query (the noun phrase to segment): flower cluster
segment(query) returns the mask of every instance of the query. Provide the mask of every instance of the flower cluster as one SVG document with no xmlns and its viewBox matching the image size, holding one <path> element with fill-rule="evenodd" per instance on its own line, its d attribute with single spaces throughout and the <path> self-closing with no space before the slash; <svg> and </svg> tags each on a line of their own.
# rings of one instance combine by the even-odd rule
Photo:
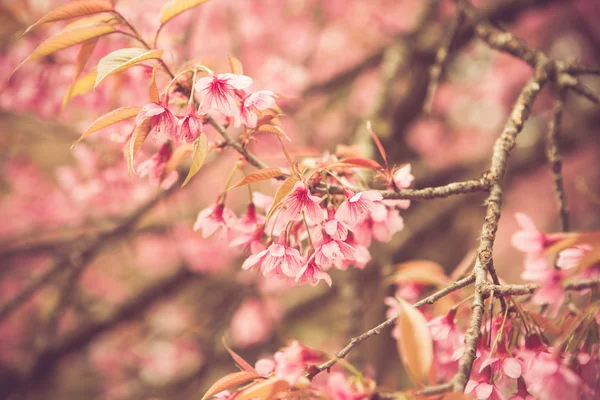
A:
<svg viewBox="0 0 600 400">
<path fill-rule="evenodd" d="M 521 229 L 513 234 L 512 241 L 515 248 L 525 253 L 525 266 L 521 278 L 535 283 L 535 291 L 527 302 L 510 302 L 511 297 L 506 297 L 507 308 L 493 317 L 491 321 L 483 325 L 476 346 L 476 356 L 464 393 L 479 400 L 492 399 L 530 400 L 535 399 L 555 400 L 568 398 L 595 399 L 599 396 L 600 362 L 596 332 L 600 329 L 600 309 L 597 300 L 589 303 L 577 301 L 576 297 L 586 296 L 589 291 L 584 289 L 568 298 L 565 293 L 569 281 L 592 281 L 600 278 L 600 265 L 593 261 L 594 247 L 587 243 L 596 243 L 596 234 L 553 233 L 549 234 L 541 232 L 527 215 L 519 213 L 515 216 Z M 467 326 L 461 322 L 462 312 L 467 312 L 459 298 L 454 298 L 444 310 L 444 306 L 436 303 L 437 309 L 431 307 L 420 310 L 427 319 L 434 353 L 434 369 L 438 382 L 449 382 L 457 373 L 459 360 L 466 351 Z M 439 282 L 444 287 L 444 269 L 425 268 L 428 264 L 414 264 L 411 271 L 400 265 L 394 279 L 398 286 L 397 294 L 415 302 L 428 287 Z M 387 297 L 385 303 L 389 306 L 388 317 L 403 313 L 397 298 Z M 396 340 L 403 340 L 401 331 L 397 328 L 391 333 Z"/>
<path fill-rule="evenodd" d="M 342 195 L 324 194 L 322 198 L 312 193 L 318 184 L 316 180 L 296 181 L 290 192 L 277 204 L 273 204 L 274 198 L 255 192 L 254 202 L 249 204 L 246 215 L 238 219 L 233 212 L 224 205 L 223 196 L 212 206 L 200 212 L 194 225 L 194 230 L 200 230 L 205 238 L 217 233 L 231 240 L 231 246 L 240 246 L 250 253 L 242 265 L 243 270 L 254 270 L 266 277 L 276 277 L 294 284 L 318 284 L 322 279 L 331 287 L 332 281 L 328 272 L 332 269 L 344 270 L 351 266 L 363 269 L 371 258 L 368 248 L 373 239 L 384 242 L 390 241 L 393 234 L 403 229 L 403 221 L 399 210 L 408 207 L 410 203 L 405 201 L 385 200 L 380 192 L 373 190 L 354 191 L 345 187 Z M 412 183 L 409 166 L 396 173 L 396 185 L 404 188 Z M 325 185 L 335 183 L 335 178 L 325 178 Z M 265 215 L 257 214 L 257 206 L 265 211 Z M 353 171 L 346 171 L 350 175 Z"/>
<path fill-rule="evenodd" d="M 154 102 L 144 106 L 136 117 L 136 126 L 140 127 L 146 124 L 148 128 L 147 134 L 157 142 L 162 142 L 161 147 L 157 153 L 139 166 L 140 175 L 149 175 L 152 183 L 157 184 L 162 184 L 163 188 L 169 188 L 177 179 L 177 174 L 172 171 L 164 171 L 172 155 L 171 142 L 176 143 L 180 142 L 189 143 L 195 142 L 203 132 L 203 126 L 207 123 L 206 115 L 210 114 L 222 116 L 227 121 L 233 121 L 235 128 L 243 125 L 249 128 L 256 128 L 258 120 L 257 113 L 275 107 L 276 94 L 267 90 L 258 91 L 250 94 L 245 91 L 253 82 L 249 76 L 230 73 L 218 74 L 203 67 L 210 76 L 201 78 L 192 84 L 197 96 L 191 95 L 188 99 L 187 112 L 182 116 L 177 116 L 169 109 L 168 105 Z M 196 103 L 200 104 L 197 109 L 192 105 Z M 164 102 L 169 103 L 168 99 Z"/>
</svg>

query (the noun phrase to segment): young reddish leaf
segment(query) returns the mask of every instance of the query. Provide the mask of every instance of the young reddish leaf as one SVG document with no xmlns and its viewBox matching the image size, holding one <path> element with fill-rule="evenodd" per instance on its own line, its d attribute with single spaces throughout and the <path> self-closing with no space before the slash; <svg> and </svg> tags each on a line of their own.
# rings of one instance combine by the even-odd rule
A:
<svg viewBox="0 0 600 400">
<path fill-rule="evenodd" d="M 86 93 L 93 89 L 97 74 L 96 69 L 87 73 L 83 76 L 72 83 L 69 89 L 65 95 L 60 109 L 64 109 L 70 100 L 73 98 Z"/>
<path fill-rule="evenodd" d="M 95 120 L 77 140 L 72 144 L 71 149 L 75 146 L 85 138 L 91 134 L 106 127 L 127 119 L 135 117 L 139 113 L 142 108 L 140 107 L 123 107 L 114 110 L 102 116 Z"/>
<path fill-rule="evenodd" d="M 171 0 L 163 6 L 160 12 L 160 21 L 162 25 L 178 15 L 190 9 L 208 1 L 209 0 Z"/>
<path fill-rule="evenodd" d="M 231 56 L 228 56 L 228 60 L 231 72 L 235 74 L 242 75 L 244 74 L 243 67 L 241 61 L 235 57 Z"/>
<path fill-rule="evenodd" d="M 353 165 L 357 167 L 360 167 L 367 168 L 375 170 L 380 170 L 384 168 L 381 165 L 375 161 L 369 159 L 363 158 L 348 158 L 341 161 L 344 162 L 342 163 Z"/>
<path fill-rule="evenodd" d="M 287 381 L 273 377 L 260 382 L 258 382 L 249 386 L 240 392 L 235 398 L 237 400 L 249 400 L 253 399 L 268 400 L 279 398 L 279 395 L 288 391 L 292 388 Z"/>
<path fill-rule="evenodd" d="M 389 171 L 389 169 L 386 152 L 382 144 L 377 136 L 373 131 L 372 129 L 371 122 L 369 121 L 368 120 L 366 125 L 368 130 L 376 144 L 381 155 L 383 159 L 387 170 Z"/>
<path fill-rule="evenodd" d="M 35 23 L 26 29 L 25 34 L 41 24 L 69 19 L 97 13 L 113 11 L 114 7 L 111 3 L 105 0 L 82 0 L 78 1 L 70 2 L 60 6 L 47 14 Z"/>
<path fill-rule="evenodd" d="M 155 78 L 155 74 L 157 69 L 160 65 L 161 64 L 157 64 L 152 70 L 151 83 L 150 82 L 149 95 L 150 101 L 154 103 L 160 103 L 160 97 L 158 89 Z"/>
<path fill-rule="evenodd" d="M 201 134 L 198 138 L 194 143 L 194 147 L 193 151 L 192 162 L 188 174 L 185 179 L 181 187 L 184 187 L 189 181 L 202 167 L 209 149 L 208 144 L 208 140 L 205 134 Z"/>
<path fill-rule="evenodd" d="M 192 154 L 194 150 L 194 146 L 191 144 L 185 144 L 177 147 L 174 151 L 166 166 L 166 175 L 167 175 L 178 167 L 181 163 L 181 162 Z"/>
<path fill-rule="evenodd" d="M 433 350 L 433 343 L 425 317 L 415 308 L 403 299 L 399 299 L 401 311 L 397 323 L 399 330 L 399 338 L 397 341 L 397 348 L 404 366 L 415 383 L 425 383 L 429 378 L 434 359 Z"/>
<path fill-rule="evenodd" d="M 240 368 L 245 371 L 250 372 L 256 372 L 256 370 L 247 362 L 240 356 L 231 349 L 227 344 L 224 337 L 222 340 L 223 344 L 229 353 Z"/>
<path fill-rule="evenodd" d="M 135 172 L 134 163 L 134 159 L 135 155 L 141 147 L 148 135 L 152 127 L 151 124 L 151 117 L 145 119 L 139 124 L 135 128 L 131 137 L 130 140 L 127 153 L 127 159 L 128 167 L 129 171 Z"/>
<path fill-rule="evenodd" d="M 13 72 L 11 76 L 22 66 L 28 62 L 42 58 L 60 50 L 85 42 L 91 39 L 106 35 L 117 31 L 112 25 L 105 23 L 98 23 L 59 32 L 58 34 L 48 39 L 39 45 Z"/>
<path fill-rule="evenodd" d="M 254 172 L 250 173 L 237 183 L 229 188 L 230 189 L 236 188 L 245 185 L 263 181 L 273 178 L 285 175 L 279 168 L 267 168 Z"/>
<path fill-rule="evenodd" d="M 256 130 L 258 132 L 262 132 L 275 134 L 278 138 L 284 138 L 291 142 L 291 139 L 290 139 L 282 128 L 278 126 L 270 124 L 264 124 L 259 126 Z"/>
<path fill-rule="evenodd" d="M 225 390 L 238 386 L 245 384 L 261 377 L 258 373 L 245 371 L 241 371 L 239 372 L 231 373 L 221 378 L 214 383 L 208 390 L 204 395 L 201 400 L 204 400 L 213 396 Z"/>
<path fill-rule="evenodd" d="M 164 50 L 149 50 L 141 48 L 126 48 L 124 49 L 117 50 L 107 55 L 100 60 L 97 67 L 98 74 L 94 86 L 95 89 L 105 78 L 112 74 L 122 71 L 139 63 L 151 59 L 160 59 Z"/>
<path fill-rule="evenodd" d="M 269 218 L 283 199 L 292 191 L 296 183 L 300 181 L 300 177 L 294 175 L 287 178 L 279 188 L 276 193 L 270 210 L 267 216 Z"/>
</svg>

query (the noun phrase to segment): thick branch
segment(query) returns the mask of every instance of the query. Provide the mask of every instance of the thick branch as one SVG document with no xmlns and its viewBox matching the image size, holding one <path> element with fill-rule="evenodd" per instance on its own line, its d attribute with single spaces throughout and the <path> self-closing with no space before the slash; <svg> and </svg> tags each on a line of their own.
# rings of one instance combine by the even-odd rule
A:
<svg viewBox="0 0 600 400">
<path fill-rule="evenodd" d="M 559 213 L 561 230 L 565 232 L 569 230 L 566 192 L 564 187 L 562 171 L 562 161 L 559 149 L 560 127 L 562 119 L 565 96 L 564 90 L 560 88 L 560 92 L 555 100 L 552 119 L 550 120 L 547 147 L 547 158 L 550 163 L 559 206 Z"/>
</svg>

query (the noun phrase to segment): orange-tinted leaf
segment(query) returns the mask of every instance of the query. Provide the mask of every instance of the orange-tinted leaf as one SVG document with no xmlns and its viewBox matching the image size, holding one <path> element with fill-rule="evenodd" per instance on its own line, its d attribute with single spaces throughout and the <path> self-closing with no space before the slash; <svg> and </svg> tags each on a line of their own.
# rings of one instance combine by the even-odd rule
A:
<svg viewBox="0 0 600 400">
<path fill-rule="evenodd" d="M 231 72 L 234 74 L 243 75 L 244 73 L 242 64 L 240 60 L 235 57 L 231 56 L 228 56 L 228 60 Z"/>
<path fill-rule="evenodd" d="M 229 188 L 230 189 L 236 188 L 245 185 L 259 182 L 267 180 L 273 178 L 285 175 L 279 168 L 267 168 L 254 172 L 250 173 L 237 183 Z"/>
<path fill-rule="evenodd" d="M 101 14 L 98 14 L 83 18 L 80 18 L 66 25 L 62 30 L 63 31 L 69 30 L 75 28 L 93 24 L 100 23 L 107 23 L 113 25 L 121 21 L 117 15 L 110 13 L 105 13 Z"/>
<path fill-rule="evenodd" d="M 268 400 L 274 399 L 277 396 L 290 390 L 291 388 L 287 381 L 273 377 L 260 382 L 258 382 L 249 386 L 240 392 L 235 398 L 237 400 L 249 400 L 253 399 Z"/>
<path fill-rule="evenodd" d="M 341 161 L 343 162 L 343 163 L 352 165 L 358 167 L 367 168 L 375 170 L 379 170 L 384 168 L 381 165 L 375 161 L 365 158 L 347 158 Z"/>
<path fill-rule="evenodd" d="M 94 49 L 99 39 L 100 38 L 94 38 L 85 42 L 81 45 L 76 58 L 74 72 L 72 82 L 63 98 L 63 102 L 61 106 L 61 111 L 65 107 L 68 102 L 73 96 L 73 91 L 76 83 L 78 79 Z"/>
<path fill-rule="evenodd" d="M 280 203 L 293 189 L 296 183 L 300 181 L 299 177 L 295 175 L 288 177 L 278 189 L 274 198 L 273 204 L 270 209 L 267 218 L 272 214 Z"/>
<path fill-rule="evenodd" d="M 139 63 L 151 59 L 160 59 L 164 50 L 149 50 L 141 48 L 126 48 L 114 51 L 102 58 L 99 62 L 97 68 L 98 73 L 94 87 L 98 86 L 105 78 L 112 74 L 122 71 Z"/>
<path fill-rule="evenodd" d="M 174 170 L 180 165 L 182 161 L 188 157 L 193 153 L 194 147 L 192 144 L 186 144 L 177 147 L 174 151 L 166 166 L 166 175 L 167 175 Z"/>
<path fill-rule="evenodd" d="M 85 138 L 91 134 L 106 127 L 127 119 L 135 117 L 139 113 L 142 108 L 140 107 L 123 107 L 114 110 L 100 117 L 93 122 L 86 130 L 81 137 L 74 142 L 71 147 L 72 148 Z"/>
<path fill-rule="evenodd" d="M 537 313 L 530 312 L 529 314 L 540 328 L 541 328 L 543 332 L 548 333 L 552 335 L 558 336 L 562 333 L 562 329 L 552 321 L 551 321 L 542 315 Z"/>
<path fill-rule="evenodd" d="M 389 170 L 389 169 L 386 152 L 382 144 L 377 136 L 373 131 L 372 129 L 371 122 L 367 120 L 367 128 L 372 137 L 375 142 L 382 157 L 386 166 L 386 169 Z"/>
<path fill-rule="evenodd" d="M 413 283 L 417 284 L 439 286 L 444 287 L 450 283 L 450 279 L 446 276 L 442 267 L 435 262 L 423 260 L 416 260 L 403 263 L 397 265 L 397 272 L 394 273 L 391 278 L 392 282 L 399 284 Z"/>
<path fill-rule="evenodd" d="M 160 21 L 163 25 L 170 20 L 180 14 L 190 9 L 208 1 L 209 0 L 171 0 L 163 6 L 160 12 Z"/>
<path fill-rule="evenodd" d="M 99 39 L 97 37 L 84 42 L 81 46 L 77 55 L 75 63 L 75 67 L 73 81 L 76 81 L 80 74 L 83 70 L 97 43 Z"/>
<path fill-rule="evenodd" d="M 559 241 L 550 247 L 547 251 L 550 254 L 556 254 L 561 251 L 571 247 L 579 245 L 586 244 L 594 246 L 600 246 L 600 232 L 590 232 L 586 233 L 574 233 L 566 234 L 565 238 Z"/>
<path fill-rule="evenodd" d="M 239 355 L 230 348 L 227 344 L 224 338 L 222 338 L 222 341 L 225 347 L 234 360 L 240 368 L 245 371 L 250 372 L 256 372 L 256 370 L 247 362 Z"/>
<path fill-rule="evenodd" d="M 427 382 L 430 376 L 430 372 L 433 365 L 433 343 L 425 317 L 416 309 L 403 299 L 399 299 L 401 311 L 397 323 L 399 330 L 399 338 L 397 341 L 397 348 L 404 366 L 415 383 L 423 384 Z"/>
<path fill-rule="evenodd" d="M 48 39 L 39 45 L 13 72 L 13 74 L 22 66 L 28 62 L 42 58 L 55 52 L 64 49 L 87 41 L 91 39 L 106 35 L 117 31 L 112 25 L 105 23 L 97 23 L 91 25 L 83 26 L 60 32 L 56 35 Z"/>
<path fill-rule="evenodd" d="M 239 372 L 231 373 L 223 377 L 215 382 L 208 390 L 204 395 L 201 400 L 204 400 L 213 396 L 225 390 L 245 384 L 262 377 L 258 373 L 245 371 L 241 371 Z"/>
<path fill-rule="evenodd" d="M 577 274 L 589 267 L 595 265 L 600 262 L 600 247 L 593 247 L 590 251 L 586 253 L 580 261 L 576 268 L 569 271 L 569 274 L 572 276 Z"/>
<path fill-rule="evenodd" d="M 97 74 L 97 70 L 94 70 L 89 72 L 80 78 L 75 81 L 70 87 L 65 96 L 62 103 L 61 108 L 64 109 L 70 100 L 75 97 L 79 96 L 88 92 L 93 89 Z"/>
<path fill-rule="evenodd" d="M 151 128 L 151 118 L 145 118 L 141 123 L 136 126 L 132 135 L 130 139 L 129 145 L 127 153 L 127 161 L 129 170 L 135 172 L 134 163 L 134 159 L 135 155 L 141 147 L 150 132 Z"/>
<path fill-rule="evenodd" d="M 357 145 L 353 145 L 349 146 L 341 144 L 336 145 L 335 155 L 339 158 L 361 158 L 363 155 L 360 149 Z"/>
<path fill-rule="evenodd" d="M 275 134 L 276 135 L 280 138 L 284 138 L 289 141 L 291 142 L 291 140 L 287 135 L 284 130 L 280 127 L 272 124 L 264 124 L 259 126 L 256 130 L 258 132 L 262 132 Z"/>
<path fill-rule="evenodd" d="M 102 12 L 108 12 L 113 10 L 113 6 L 109 1 L 103 0 L 82 0 L 70 2 L 58 7 L 47 14 L 25 30 L 24 35 L 34 28 L 42 24 L 52 22 L 64 20 Z"/>
<path fill-rule="evenodd" d="M 194 147 L 193 151 L 192 162 L 188 174 L 185 179 L 181 187 L 184 187 L 195 174 L 200 170 L 204 163 L 207 154 L 209 150 L 207 136 L 202 133 L 194 143 Z"/>
<path fill-rule="evenodd" d="M 160 97 L 158 89 L 155 78 L 155 74 L 157 69 L 160 65 L 161 64 L 157 64 L 153 69 L 152 72 L 151 81 L 149 89 L 149 97 L 151 102 L 156 103 L 158 104 L 160 101 Z"/>
</svg>

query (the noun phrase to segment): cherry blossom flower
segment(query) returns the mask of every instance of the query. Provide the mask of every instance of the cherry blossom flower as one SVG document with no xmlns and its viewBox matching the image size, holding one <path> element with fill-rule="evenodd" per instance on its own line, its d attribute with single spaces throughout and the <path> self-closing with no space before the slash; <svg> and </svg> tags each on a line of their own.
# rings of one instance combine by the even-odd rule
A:
<svg viewBox="0 0 600 400">
<path fill-rule="evenodd" d="M 273 373 L 276 365 L 274 360 L 273 359 L 263 358 L 264 359 L 259 359 L 255 364 L 255 369 L 261 376 L 266 377 Z"/>
<path fill-rule="evenodd" d="M 527 359 L 523 372 L 523 376 L 529 392 L 536 398 L 551 399 L 571 399 L 580 398 L 579 396 L 583 387 L 581 378 L 572 370 L 563 364 L 561 358 L 554 354 L 543 352 Z"/>
<path fill-rule="evenodd" d="M 342 261 L 351 261 L 355 259 L 355 249 L 347 243 L 340 240 L 335 240 L 331 238 L 320 245 L 316 247 L 315 251 L 311 258 L 320 267 L 326 269 L 330 268 L 333 264 L 340 268 Z"/>
<path fill-rule="evenodd" d="M 218 111 L 225 116 L 232 117 L 238 117 L 239 111 L 236 102 L 237 95 L 236 91 L 248 88 L 252 83 L 252 79 L 248 76 L 229 73 L 221 74 L 215 74 L 210 71 L 210 76 L 198 79 L 194 87 L 200 98 L 200 104 L 198 112 L 204 114 L 214 111 Z"/>
<path fill-rule="evenodd" d="M 296 283 L 300 284 L 304 284 L 308 283 L 312 286 L 316 286 L 323 279 L 331 288 L 332 282 L 330 275 L 322 270 L 313 260 L 309 260 L 299 272 L 295 279 Z"/>
<path fill-rule="evenodd" d="M 153 136 L 155 141 L 166 139 L 170 139 L 176 142 L 179 141 L 179 137 L 177 125 L 177 119 L 169 109 L 153 102 L 143 107 L 136 117 L 136 125 L 140 125 L 145 121 L 149 119 L 151 128 L 148 136 Z"/>
<path fill-rule="evenodd" d="M 253 203 L 249 203 L 247 207 L 247 212 L 243 217 L 239 219 L 235 227 L 235 229 L 241 232 L 248 233 L 254 232 L 257 228 L 259 224 L 263 224 L 265 220 L 265 216 L 260 214 L 256 214 L 256 207 Z"/>
<path fill-rule="evenodd" d="M 406 164 L 395 171 L 393 175 L 393 181 L 398 189 L 405 189 L 410 187 L 414 181 L 414 177 L 411 173 L 411 164 Z"/>
<path fill-rule="evenodd" d="M 555 234 L 547 235 L 538 230 L 530 217 L 522 213 L 516 213 L 515 217 L 521 229 L 521 230 L 512 235 L 511 241 L 514 247 L 519 250 L 526 253 L 532 253 L 538 255 L 543 253 L 546 249 L 564 236 L 561 234 Z"/>
<path fill-rule="evenodd" d="M 336 212 L 335 217 L 336 219 L 347 223 L 350 227 L 354 226 L 365 218 L 375 209 L 377 202 L 381 201 L 384 197 L 378 191 L 367 191 L 359 192 L 355 194 L 349 190 L 345 190 L 345 192 L 347 199 L 341 204 Z"/>
<path fill-rule="evenodd" d="M 138 167 L 138 172 L 141 177 L 149 176 L 149 179 L 152 184 L 157 185 L 161 184 L 162 189 L 167 189 L 173 185 L 177 181 L 178 177 L 177 171 L 171 171 L 166 177 L 166 166 L 172 155 L 172 148 L 170 143 L 166 141 L 160 148 L 158 152 L 149 159 L 141 163 Z"/>
<path fill-rule="evenodd" d="M 219 231 L 226 234 L 234 225 L 237 219 L 237 218 L 234 212 L 227 208 L 222 203 L 218 203 L 201 211 L 198 215 L 195 223 L 193 227 L 194 231 L 202 230 L 202 234 L 203 238 L 207 238 Z"/>
<path fill-rule="evenodd" d="M 182 140 L 186 142 L 191 143 L 195 141 L 203 131 L 203 126 L 202 119 L 197 116 L 195 110 L 192 108 L 185 116 L 179 119 L 178 124 L 178 137 Z"/>
<path fill-rule="evenodd" d="M 278 243 L 273 243 L 266 249 L 254 255 L 252 255 L 245 260 L 241 268 L 247 270 L 255 266 L 260 265 L 260 271 L 265 276 L 285 276 L 295 278 L 305 264 L 304 260 L 297 249 L 288 246 L 283 239 Z"/>
<path fill-rule="evenodd" d="M 251 254 L 256 254 L 260 252 L 265 248 L 262 242 L 262 238 L 264 231 L 264 227 L 260 226 L 251 233 L 247 233 L 243 234 L 230 242 L 230 247 L 242 247 L 243 250 L 248 252 Z"/>
<path fill-rule="evenodd" d="M 307 363 L 318 361 L 321 357 L 319 353 L 302 345 L 297 341 L 293 341 L 292 343 L 281 351 L 274 354 L 275 364 L 276 362 L 275 373 L 277 377 L 285 380 L 293 386 L 301 379 L 304 374 Z"/>
<path fill-rule="evenodd" d="M 324 217 L 323 209 L 318 204 L 320 197 L 311 195 L 307 186 L 302 182 L 297 182 L 291 192 L 282 202 L 285 207 L 284 211 L 282 211 L 281 217 L 285 222 L 301 218 L 303 210 L 306 214 L 306 216 L 312 223 L 320 223 Z"/>
<path fill-rule="evenodd" d="M 253 109 L 264 110 L 273 107 L 275 104 L 275 100 L 278 96 L 271 91 L 263 90 L 251 94 L 242 100 L 240 111 L 240 118 L 236 122 L 236 127 L 240 125 L 240 122 L 250 128 L 256 127 L 258 119 L 257 115 Z"/>
<path fill-rule="evenodd" d="M 332 239 L 336 240 L 345 241 L 348 236 L 349 230 L 348 225 L 344 222 L 334 219 L 330 219 L 324 223 L 324 230 Z"/>
</svg>

